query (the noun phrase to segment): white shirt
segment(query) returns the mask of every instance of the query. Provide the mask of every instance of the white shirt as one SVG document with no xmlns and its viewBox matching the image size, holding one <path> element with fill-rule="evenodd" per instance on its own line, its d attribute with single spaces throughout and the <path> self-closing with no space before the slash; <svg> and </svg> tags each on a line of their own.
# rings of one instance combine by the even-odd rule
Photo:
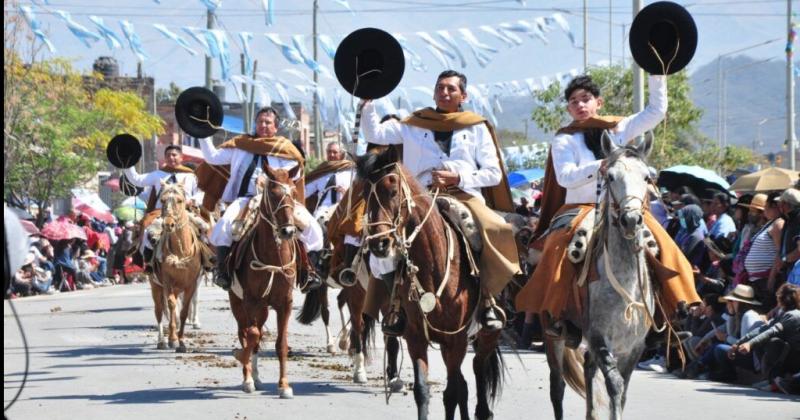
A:
<svg viewBox="0 0 800 420">
<path fill-rule="evenodd" d="M 142 188 L 151 187 L 155 187 L 157 197 L 160 193 L 162 180 L 166 181 L 174 174 L 178 183 L 182 185 L 187 199 L 194 199 L 195 194 L 198 192 L 196 176 L 192 173 L 178 172 L 173 174 L 159 169 L 155 171 L 144 174 L 139 174 L 134 167 L 123 170 L 125 176 L 131 184 Z M 162 206 L 160 200 L 156 200 L 156 207 L 158 210 Z"/>
<path fill-rule="evenodd" d="M 345 190 L 349 189 L 354 177 L 354 169 L 350 169 L 339 171 L 319 178 L 305 185 L 305 197 L 308 198 L 319 192 L 319 197 L 325 196 L 323 201 L 317 203 L 316 209 L 308 209 L 313 212 L 316 219 L 320 213 L 337 204 L 333 200 L 333 188 L 340 187 Z M 326 187 L 331 177 L 335 177 L 334 185 L 330 189 L 326 191 Z M 341 201 L 343 197 L 339 194 L 338 200 Z"/>
<path fill-rule="evenodd" d="M 226 148 L 218 149 L 214 146 L 210 137 L 199 140 L 204 159 L 210 164 L 217 165 L 224 165 L 229 164 L 231 167 L 231 175 L 223 193 L 222 200 L 229 203 L 238 198 L 238 194 L 242 180 L 253 159 L 254 154 L 237 148 Z M 267 158 L 268 165 L 273 168 L 278 169 L 290 170 L 299 164 L 297 161 L 269 155 Z M 264 174 L 261 165 L 257 165 L 250 179 L 246 195 L 251 196 L 256 195 L 256 181 L 259 175 Z M 295 180 L 304 175 L 299 172 L 293 179 Z"/>
<path fill-rule="evenodd" d="M 594 203 L 596 199 L 596 179 L 601 162 L 585 144 L 583 133 L 563 134 L 557 135 L 551 144 L 551 150 L 556 177 L 559 184 L 566 189 L 566 195 L 565 204 L 576 203 Z M 665 117 L 667 109 L 667 97 L 666 76 L 650 75 L 649 80 L 649 101 L 644 110 L 621 120 L 611 134 L 612 139 L 620 146 L 653 128 Z"/>
<path fill-rule="evenodd" d="M 431 171 L 441 169 L 453 171 L 460 174 L 459 189 L 484 201 L 480 188 L 498 185 L 501 181 L 502 173 L 496 149 L 490 133 L 485 124 L 477 124 L 453 132 L 450 155 L 444 153 L 434 139 L 433 131 L 401 123 L 395 120 L 389 120 L 381 124 L 372 101 L 364 107 L 361 122 L 365 137 L 370 142 L 383 145 L 394 144 L 403 144 L 403 163 L 424 187 L 432 183 Z"/>
</svg>

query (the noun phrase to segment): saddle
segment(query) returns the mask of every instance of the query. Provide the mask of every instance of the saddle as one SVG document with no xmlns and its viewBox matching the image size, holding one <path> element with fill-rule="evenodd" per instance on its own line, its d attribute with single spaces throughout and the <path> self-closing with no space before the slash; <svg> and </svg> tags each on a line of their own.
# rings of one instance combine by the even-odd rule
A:
<svg viewBox="0 0 800 420">
<path fill-rule="evenodd" d="M 445 220 L 454 230 L 457 236 L 464 246 L 470 266 L 470 274 L 476 277 L 480 274 L 477 262 L 477 255 L 481 252 L 483 244 L 480 232 L 473 216 L 467 207 L 455 198 L 447 196 L 441 196 L 436 198 L 436 204 Z"/>
</svg>

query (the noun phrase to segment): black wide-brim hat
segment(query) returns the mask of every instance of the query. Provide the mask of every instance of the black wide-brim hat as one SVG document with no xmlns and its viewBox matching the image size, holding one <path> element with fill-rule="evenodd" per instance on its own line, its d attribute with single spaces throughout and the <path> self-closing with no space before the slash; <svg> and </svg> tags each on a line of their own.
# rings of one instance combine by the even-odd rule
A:
<svg viewBox="0 0 800 420">
<path fill-rule="evenodd" d="M 197 138 L 203 138 L 212 136 L 216 133 L 217 129 L 223 122 L 224 114 L 222 105 L 218 97 L 211 91 L 203 87 L 193 87 L 183 91 L 176 100 L 175 111 L 176 120 L 182 130 L 191 136 Z"/>
<path fill-rule="evenodd" d="M 137 164 L 142 155 L 142 147 L 138 139 L 132 135 L 126 133 L 115 136 L 108 144 L 106 150 L 107 157 L 110 163 L 114 166 L 121 169 L 129 168 Z"/>
<path fill-rule="evenodd" d="M 649 74 L 670 74 L 680 71 L 690 62 L 696 50 L 698 37 L 697 28 L 691 14 L 682 6 L 667 0 L 650 4 L 641 10 L 634 19 L 629 34 L 629 41 L 631 53 L 637 64 Z M 652 46 L 657 51 L 658 55 L 653 52 Z"/>
<path fill-rule="evenodd" d="M 124 195 L 129 196 L 137 196 L 143 192 L 143 188 L 135 186 L 128 180 L 124 174 L 119 177 L 119 184 L 120 190 Z"/>
<path fill-rule="evenodd" d="M 355 96 L 364 99 L 376 99 L 388 95 L 401 81 L 405 68 L 405 59 L 401 45 L 392 35 L 382 30 L 374 28 L 362 28 L 351 33 L 341 41 L 337 49 L 334 60 L 334 69 L 338 80 L 344 89 Z"/>
</svg>

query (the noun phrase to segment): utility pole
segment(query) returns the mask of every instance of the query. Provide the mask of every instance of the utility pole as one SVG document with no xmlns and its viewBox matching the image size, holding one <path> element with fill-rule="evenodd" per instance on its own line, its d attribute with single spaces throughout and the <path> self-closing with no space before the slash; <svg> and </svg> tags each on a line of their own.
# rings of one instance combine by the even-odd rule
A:
<svg viewBox="0 0 800 420">
<path fill-rule="evenodd" d="M 205 88 L 211 90 L 212 90 L 212 58 L 206 54 L 205 59 Z M 214 14 L 211 10 L 207 10 L 207 29 L 212 30 L 215 26 L 215 20 Z"/>
<path fill-rule="evenodd" d="M 638 113 L 644 109 L 644 74 L 642 70 L 634 60 L 632 60 L 633 84 L 633 112 Z M 634 19 L 642 8 L 642 0 L 633 0 L 632 8 L 633 10 Z"/>
<path fill-rule="evenodd" d="M 612 18 L 612 6 L 613 0 L 609 0 L 609 67 L 612 66 L 613 62 L 612 47 L 613 37 L 612 33 L 613 29 Z"/>
<path fill-rule="evenodd" d="M 588 6 L 587 4 L 588 0 L 583 0 L 583 52 L 584 72 L 587 72 L 588 68 L 588 56 L 589 52 L 588 37 Z"/>
<path fill-rule="evenodd" d="M 796 170 L 796 152 L 795 113 L 795 96 L 794 91 L 795 87 L 792 58 L 793 54 L 792 50 L 793 46 L 787 43 L 786 56 L 786 81 L 787 115 L 786 136 L 788 141 L 789 161 L 789 169 Z M 792 0 L 787 0 L 787 36 L 788 42 L 793 42 L 792 32 L 793 30 L 792 23 Z"/>
<path fill-rule="evenodd" d="M 621 44 L 622 42 L 621 51 L 622 60 L 621 64 L 622 68 L 626 68 L 626 56 L 625 49 L 626 33 L 627 25 L 623 24 L 621 28 L 622 29 L 621 38 Z"/>
<path fill-rule="evenodd" d="M 314 121 L 314 132 L 316 157 L 321 158 L 322 156 L 322 143 L 323 139 L 321 118 L 321 114 L 319 109 L 318 78 L 318 74 L 315 70 L 313 73 L 313 80 L 315 84 L 314 89 L 313 107 Z M 318 60 L 318 50 L 317 27 L 318 0 L 314 0 L 313 5 L 312 38 L 313 36 L 313 58 L 316 63 Z"/>
</svg>

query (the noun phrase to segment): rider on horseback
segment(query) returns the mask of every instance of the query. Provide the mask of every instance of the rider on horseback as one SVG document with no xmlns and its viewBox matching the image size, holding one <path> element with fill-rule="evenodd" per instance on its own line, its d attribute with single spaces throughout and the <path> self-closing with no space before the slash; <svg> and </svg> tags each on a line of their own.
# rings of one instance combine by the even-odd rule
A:
<svg viewBox="0 0 800 420">
<path fill-rule="evenodd" d="M 403 144 L 403 163 L 423 185 L 438 189 L 464 203 L 469 208 L 480 227 L 483 247 L 478 264 L 484 311 L 481 318 L 484 328 L 497 331 L 504 326 L 504 314 L 495 304 L 493 299 L 520 270 L 517 252 L 511 226 L 489 208 L 514 212 L 493 129 L 485 119 L 476 114 L 462 111 L 461 105 L 467 98 L 465 75 L 449 69 L 437 77 L 434 95 L 437 109 L 427 108 L 416 112 L 401 122 L 390 120 L 382 123 L 373 105 L 369 101 L 364 105 L 362 122 L 365 138 L 376 144 Z M 402 311 L 387 315 L 383 328 L 385 333 L 399 335 L 404 324 Z M 377 274 L 373 268 L 373 275 L 393 280 L 389 267 Z"/>
<path fill-rule="evenodd" d="M 222 144 L 218 150 L 213 144 L 211 138 L 202 139 L 200 143 L 203 155 L 207 162 L 212 165 L 230 165 L 230 173 L 220 198 L 229 204 L 224 213 L 212 230 L 211 243 L 217 247 L 217 270 L 214 282 L 225 290 L 230 289 L 232 283 L 227 266 L 227 258 L 233 242 L 233 222 L 238 218 L 250 199 L 258 193 L 258 187 L 263 181 L 264 175 L 263 164 L 273 168 L 289 170 L 305 163 L 301 153 L 288 139 L 277 136 L 279 118 L 276 109 L 269 107 L 263 107 L 257 112 L 255 121 L 256 129 L 255 135 L 241 135 Z M 300 230 L 299 239 L 308 251 L 317 251 L 321 249 L 323 240 L 321 228 L 304 206 L 299 204 L 294 206 L 294 220 Z M 300 255 L 303 260 L 303 268 L 300 281 L 301 288 L 308 288 L 306 283 L 318 285 L 321 281 L 308 261 L 306 252 L 301 251 Z M 295 185 L 303 186 L 302 169 L 295 179 Z M 304 198 L 302 191 L 296 191 L 295 201 Z M 210 197 L 207 190 L 206 198 Z M 201 181 L 201 187 L 206 184 Z"/>
<path fill-rule="evenodd" d="M 551 146 L 545 181 L 542 215 L 536 234 L 546 233 L 533 245 L 544 252 L 532 277 L 516 298 L 516 309 L 552 317 L 546 333 L 556 338 L 565 338 L 569 347 L 577 347 L 581 340 L 581 313 L 575 302 L 581 298 L 574 295 L 573 285 L 579 271 L 567 258 L 568 245 L 582 219 L 594 210 L 598 197 L 598 178 L 604 175 L 607 161 L 601 146 L 603 132 L 609 132 L 612 141 L 622 145 L 656 126 L 665 116 L 667 109 L 666 76 L 650 75 L 649 80 L 649 103 L 643 111 L 625 118 L 597 116 L 603 104 L 599 89 L 589 76 L 579 76 L 572 80 L 565 90 L 568 111 L 573 120 L 571 124 L 559 130 Z M 665 311 L 671 315 L 676 309 L 680 300 L 689 303 L 700 301 L 695 292 L 693 274 L 689 263 L 665 231 L 647 210 L 643 222 L 652 232 L 660 251 L 658 258 L 648 258 L 650 265 L 661 286 L 660 295 Z M 587 254 L 585 265 L 592 258 Z M 559 219 L 559 223 L 550 223 Z"/>
<path fill-rule="evenodd" d="M 141 231 L 142 241 L 140 245 L 140 251 L 143 256 L 147 271 L 152 272 L 151 262 L 153 255 L 153 250 L 150 237 L 146 228 L 160 217 L 162 204 L 160 199 L 162 181 L 169 184 L 178 183 L 183 187 L 188 203 L 195 203 L 200 192 L 197 187 L 197 180 L 192 169 L 183 165 L 182 147 L 178 145 L 168 145 L 164 153 L 164 166 L 158 170 L 140 175 L 133 166 L 124 170 L 124 175 L 130 183 L 138 187 L 151 187 L 149 195 L 145 217 L 141 221 L 142 230 Z"/>
</svg>

